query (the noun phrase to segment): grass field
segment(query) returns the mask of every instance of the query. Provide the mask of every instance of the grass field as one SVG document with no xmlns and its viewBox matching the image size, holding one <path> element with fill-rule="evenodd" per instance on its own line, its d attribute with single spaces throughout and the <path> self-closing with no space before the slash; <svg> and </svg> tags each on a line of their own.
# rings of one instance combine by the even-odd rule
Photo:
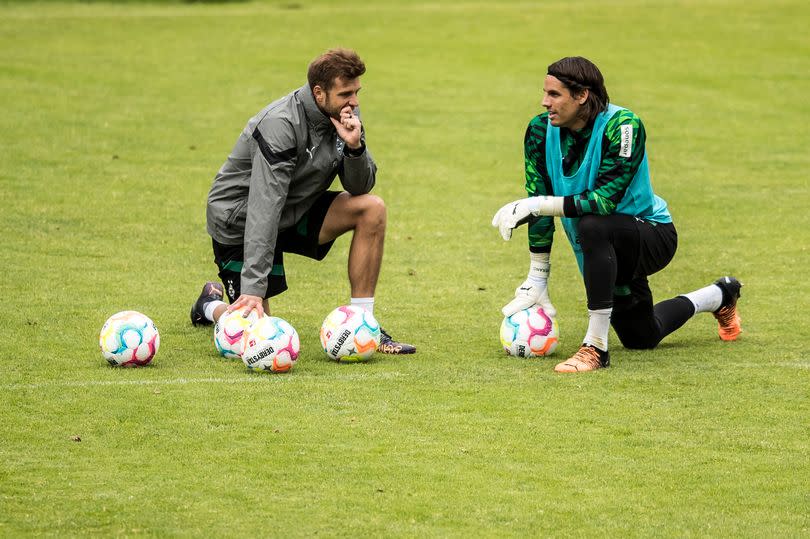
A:
<svg viewBox="0 0 810 539">
<path fill-rule="evenodd" d="M 4 263 L 0 344 L 0 536 L 417 536 L 806 537 L 810 535 L 810 376 L 808 308 L 810 120 L 810 8 L 802 1 L 365 2 L 353 0 L 214 4 L 0 3 L 0 248 Z M 267 103 L 304 83 L 307 63 L 323 50 L 339 44 L 357 49 L 368 65 L 361 100 L 369 145 L 380 167 L 376 191 L 388 201 L 389 227 L 375 314 L 395 336 L 420 346 L 414 358 L 377 357 L 364 365 L 330 363 L 318 348 L 317 332 L 324 315 L 349 298 L 345 275 L 346 237 L 323 263 L 288 257 L 290 290 L 272 303 L 273 313 L 292 321 L 302 338 L 302 358 L 290 375 L 258 375 L 215 355 L 210 329 L 191 328 L 187 313 L 203 282 L 216 277 L 204 224 L 206 190 L 247 119 Z M 498 341 L 499 309 L 528 270 L 524 231 L 505 244 L 488 222 L 500 205 L 522 195 L 522 138 L 527 121 L 537 112 L 546 65 L 574 53 L 593 59 L 604 72 L 612 101 L 635 110 L 645 122 L 655 190 L 669 202 L 681 239 L 676 260 L 650 281 L 659 300 L 694 289 L 730 272 L 745 282 L 741 304 L 745 334 L 736 344 L 719 342 L 711 316 L 697 317 L 653 351 L 625 351 L 612 333 L 612 367 L 589 375 L 557 376 L 552 365 L 576 350 L 587 325 L 582 284 L 565 237 L 557 236 L 550 287 L 563 336 L 555 358 L 525 361 L 504 357 Z M 98 332 L 107 316 L 124 308 L 146 312 L 161 330 L 162 346 L 152 366 L 134 371 L 109 368 L 97 349 Z"/>
</svg>

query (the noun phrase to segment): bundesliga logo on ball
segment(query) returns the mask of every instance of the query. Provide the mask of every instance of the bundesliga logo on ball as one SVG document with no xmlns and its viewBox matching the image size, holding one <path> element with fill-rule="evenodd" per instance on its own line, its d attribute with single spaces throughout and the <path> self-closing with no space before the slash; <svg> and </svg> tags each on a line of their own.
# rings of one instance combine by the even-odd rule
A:
<svg viewBox="0 0 810 539">
<path fill-rule="evenodd" d="M 160 343 L 160 337 L 157 329 L 153 321 L 145 315 L 136 311 L 122 311 L 111 316 L 102 327 L 99 338 L 99 344 L 102 354 L 109 364 L 114 366 L 135 367 L 147 365 L 151 362 L 158 350 Z"/>
<path fill-rule="evenodd" d="M 505 318 L 501 324 L 500 333 L 501 342 L 506 353 L 513 356 L 530 357 L 547 356 L 554 352 L 558 344 L 559 330 L 556 320 L 548 315 L 541 306 L 537 305 L 530 308 L 519 311 Z"/>
</svg>

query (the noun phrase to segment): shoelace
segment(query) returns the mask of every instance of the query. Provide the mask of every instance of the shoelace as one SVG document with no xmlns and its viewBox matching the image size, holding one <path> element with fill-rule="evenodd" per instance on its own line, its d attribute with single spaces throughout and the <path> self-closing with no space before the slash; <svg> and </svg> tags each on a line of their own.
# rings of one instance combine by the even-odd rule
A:
<svg viewBox="0 0 810 539">
<path fill-rule="evenodd" d="M 737 314 L 734 306 L 729 306 L 721 309 L 715 314 L 715 318 L 718 320 L 720 327 L 720 331 L 726 334 L 737 333 Z"/>
<path fill-rule="evenodd" d="M 582 346 L 568 362 L 579 361 L 586 364 L 591 367 L 597 367 L 601 366 L 601 363 L 599 354 L 594 347 Z"/>
</svg>

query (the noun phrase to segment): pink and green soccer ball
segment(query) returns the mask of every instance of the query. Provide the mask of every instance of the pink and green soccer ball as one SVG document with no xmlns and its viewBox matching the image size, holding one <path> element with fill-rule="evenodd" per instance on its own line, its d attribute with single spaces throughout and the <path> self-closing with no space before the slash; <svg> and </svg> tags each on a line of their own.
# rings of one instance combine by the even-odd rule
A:
<svg viewBox="0 0 810 539">
<path fill-rule="evenodd" d="M 246 332 L 259 318 L 256 311 L 252 311 L 247 318 L 244 315 L 244 309 L 237 310 L 223 313 L 219 318 L 214 328 L 214 340 L 216 348 L 220 355 L 226 358 L 234 359 L 241 358 L 245 345 L 245 338 Z"/>
<path fill-rule="evenodd" d="M 548 315 L 541 306 L 537 305 L 530 308 L 519 311 L 505 318 L 502 322 L 500 330 L 500 339 L 506 353 L 513 356 L 526 357 L 536 357 L 550 355 L 556 350 L 559 338 L 559 328 L 556 320 Z"/>
<path fill-rule="evenodd" d="M 335 308 L 325 319 L 320 330 L 320 338 L 321 344 L 327 356 L 336 361 L 353 362 L 364 361 L 370 358 L 376 350 L 380 342 L 381 335 L 380 326 L 372 314 L 359 307 L 348 305 Z"/>
<path fill-rule="evenodd" d="M 260 319 L 245 332 L 245 348 L 241 359 L 250 370 L 262 370 L 277 373 L 289 372 L 297 362 L 300 351 L 300 341 L 298 333 L 288 322 L 278 317 L 271 316 Z"/>
<path fill-rule="evenodd" d="M 160 343 L 160 335 L 153 321 L 145 315 L 136 311 L 122 311 L 111 316 L 102 327 L 99 338 L 99 344 L 102 354 L 110 365 L 128 367 L 137 367 L 149 364 L 157 353 Z"/>
</svg>

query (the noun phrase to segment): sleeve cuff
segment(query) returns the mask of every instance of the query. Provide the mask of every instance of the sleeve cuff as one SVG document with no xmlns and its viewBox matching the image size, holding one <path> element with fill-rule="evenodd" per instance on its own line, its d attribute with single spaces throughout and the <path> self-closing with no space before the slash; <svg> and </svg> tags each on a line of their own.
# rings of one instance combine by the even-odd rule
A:
<svg viewBox="0 0 810 539">
<path fill-rule="evenodd" d="M 357 149 L 352 149 L 345 145 L 343 151 L 344 156 L 354 158 L 362 156 L 365 151 L 365 144 L 361 142 L 361 146 Z"/>
<path fill-rule="evenodd" d="M 574 196 L 569 195 L 564 197 L 563 206 L 563 215 L 566 217 L 576 217 L 578 216 L 576 208 L 574 201 Z"/>
</svg>

